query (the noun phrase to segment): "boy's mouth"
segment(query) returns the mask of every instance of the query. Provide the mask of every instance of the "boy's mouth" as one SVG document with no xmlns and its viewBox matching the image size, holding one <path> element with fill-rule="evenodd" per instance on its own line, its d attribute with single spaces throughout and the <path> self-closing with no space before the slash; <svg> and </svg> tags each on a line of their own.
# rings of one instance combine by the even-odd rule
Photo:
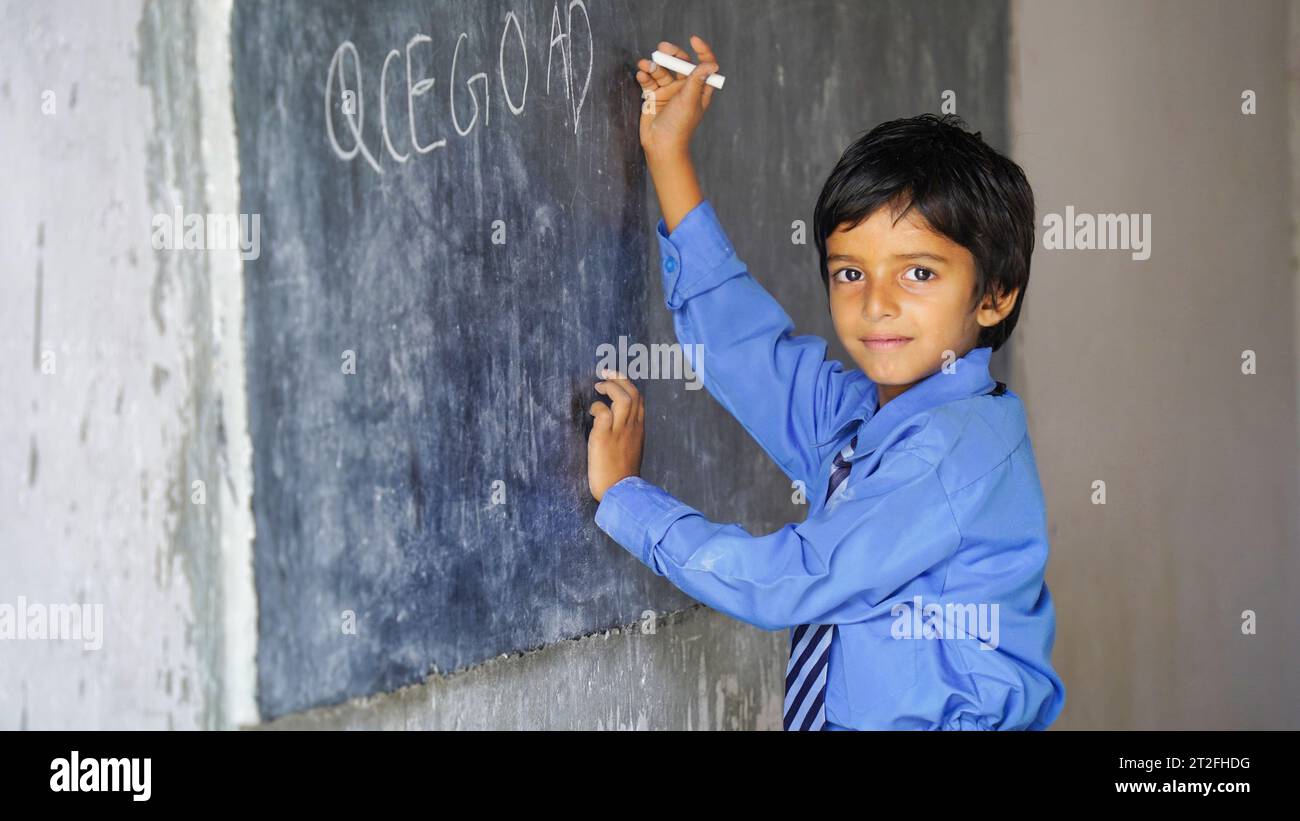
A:
<svg viewBox="0 0 1300 821">
<path fill-rule="evenodd" d="M 885 351 L 899 348 L 911 341 L 911 337 L 883 334 L 861 337 L 860 340 L 869 350 L 878 351 Z"/>
</svg>

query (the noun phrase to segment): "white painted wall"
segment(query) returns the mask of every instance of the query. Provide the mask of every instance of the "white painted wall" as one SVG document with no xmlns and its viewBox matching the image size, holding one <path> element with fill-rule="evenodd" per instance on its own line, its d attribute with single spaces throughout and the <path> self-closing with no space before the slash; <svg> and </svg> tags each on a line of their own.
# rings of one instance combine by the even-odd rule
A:
<svg viewBox="0 0 1300 821">
<path fill-rule="evenodd" d="M 153 215 L 173 200 L 189 211 L 238 211 L 229 82 L 228 4 L 170 4 L 65 2 L 4 4 L 0 75 L 0 179 L 5 180 L 0 212 L 4 300 L 0 300 L 0 352 L 10 368 L 0 407 L 0 603 L 102 604 L 102 647 L 90 651 L 76 641 L 0 640 L 0 728 L 199 728 L 225 726 L 252 719 L 255 616 L 250 559 L 249 472 L 242 375 L 240 259 L 234 253 L 154 251 L 151 241 Z M 205 127 L 202 144 L 188 131 L 200 106 Z M 190 503 L 195 479 L 206 482 L 206 505 Z M 42 353 L 53 355 L 54 373 L 42 373 Z M 204 71 L 196 73 L 191 52 L 197 44 Z M 53 112 L 43 113 L 46 90 L 53 93 Z M 199 75 L 202 94 L 187 91 Z"/>
</svg>

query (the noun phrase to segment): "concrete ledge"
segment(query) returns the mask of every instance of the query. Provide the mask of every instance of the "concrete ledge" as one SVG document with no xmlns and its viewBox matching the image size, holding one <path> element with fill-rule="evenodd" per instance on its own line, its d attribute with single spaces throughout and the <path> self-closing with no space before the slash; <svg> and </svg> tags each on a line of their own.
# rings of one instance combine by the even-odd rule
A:
<svg viewBox="0 0 1300 821">
<path fill-rule="evenodd" d="M 780 730 L 784 685 L 786 631 L 763 631 L 701 606 L 659 618 L 653 634 L 643 634 L 640 622 L 519 654 L 499 657 L 453 675 L 437 676 L 395 692 L 289 715 L 248 729 L 326 730 L 395 729 L 434 730 Z"/>
</svg>

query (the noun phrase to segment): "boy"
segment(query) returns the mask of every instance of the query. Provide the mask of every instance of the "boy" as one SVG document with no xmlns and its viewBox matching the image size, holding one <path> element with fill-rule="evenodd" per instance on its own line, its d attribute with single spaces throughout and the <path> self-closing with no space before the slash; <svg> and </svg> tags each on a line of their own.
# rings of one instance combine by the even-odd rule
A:
<svg viewBox="0 0 1300 821">
<path fill-rule="evenodd" d="M 644 403 L 631 382 L 614 372 L 596 386 L 613 404 L 594 403 L 588 474 L 599 527 L 649 567 L 701 602 L 759 628 L 791 630 L 782 725 L 787 729 L 1046 729 L 1064 706 L 1064 687 L 1049 662 L 1055 629 L 1054 604 L 1042 577 L 1048 556 L 1045 507 L 1020 398 L 988 375 L 988 359 L 1014 329 L 1027 283 L 1035 230 L 1033 194 L 1020 168 L 962 129 L 959 118 L 926 116 L 884 123 L 849 146 L 832 172 L 815 206 L 814 229 L 835 332 L 860 369 L 827 360 L 824 339 L 794 334 L 790 317 L 747 272 L 700 191 L 687 146 L 713 91 L 703 80 L 719 68 L 707 43 L 693 36 L 698 66 L 688 78 L 641 60 L 637 79 L 654 103 L 644 106 L 639 133 L 663 213 L 658 229 L 666 302 L 682 345 L 703 344 L 705 384 L 792 480 L 803 482 L 810 499 L 806 521 L 757 538 L 734 524 L 717 524 L 638 476 L 643 438 Z M 689 56 L 669 42 L 658 48 L 687 60 Z"/>
</svg>

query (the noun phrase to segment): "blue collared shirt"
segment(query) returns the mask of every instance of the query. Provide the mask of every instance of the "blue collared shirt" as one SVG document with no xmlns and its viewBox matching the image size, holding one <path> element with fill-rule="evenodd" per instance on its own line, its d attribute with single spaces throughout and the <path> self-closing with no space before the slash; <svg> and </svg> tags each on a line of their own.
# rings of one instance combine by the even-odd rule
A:
<svg viewBox="0 0 1300 821">
<path fill-rule="evenodd" d="M 977 347 L 877 409 L 876 385 L 861 371 L 828 359 L 825 339 L 794 333 L 792 320 L 737 256 L 707 199 L 693 208 L 669 236 L 662 218 L 657 226 L 667 307 L 673 312 L 675 332 L 708 390 L 742 424 L 779 467 L 806 490 L 806 520 L 757 537 L 735 524 L 716 523 L 642 477 L 627 477 L 606 490 L 594 521 L 655 573 L 716 610 L 765 630 L 793 629 L 800 624 L 834 624 L 825 695 L 827 729 L 1046 729 L 1063 707 L 1065 691 L 1049 660 L 1055 633 L 1054 604 L 1043 577 L 1049 548 L 1044 500 L 1021 400 L 1012 390 L 990 396 L 989 347 Z M 850 474 L 828 505 L 825 498 L 833 457 L 857 434 Z"/>
</svg>

